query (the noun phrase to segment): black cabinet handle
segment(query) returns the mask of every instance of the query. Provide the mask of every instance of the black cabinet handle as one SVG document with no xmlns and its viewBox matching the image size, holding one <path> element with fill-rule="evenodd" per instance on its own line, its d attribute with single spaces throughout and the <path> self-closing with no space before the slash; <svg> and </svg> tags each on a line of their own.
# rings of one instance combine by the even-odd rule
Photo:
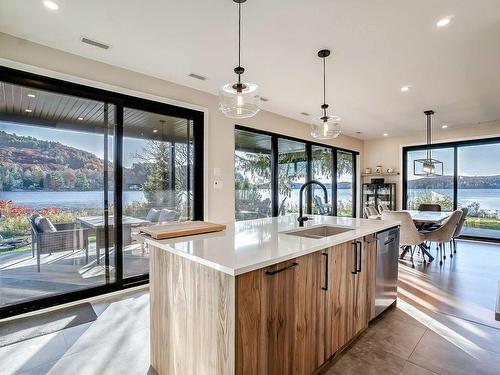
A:
<svg viewBox="0 0 500 375">
<path fill-rule="evenodd" d="M 356 245 L 357 247 L 359 246 L 358 256 L 357 263 L 358 261 L 358 266 L 356 271 L 360 273 L 361 273 L 362 269 L 361 270 L 362 258 L 362 242 L 358 241 L 356 241 Z"/>
<path fill-rule="evenodd" d="M 329 257 L 328 253 L 322 253 L 322 254 L 325 258 L 325 283 L 323 287 L 322 286 L 322 290 L 328 290 L 328 280 L 329 262 Z"/>
<path fill-rule="evenodd" d="M 298 266 L 298 263 L 295 262 L 291 264 L 290 265 L 278 270 L 272 271 L 268 271 L 267 270 L 266 275 L 272 276 L 284 271 L 293 267 Z"/>
<path fill-rule="evenodd" d="M 394 242 L 395 238 L 396 237 L 393 237 L 389 239 L 384 242 L 384 245 L 387 245 L 393 242 Z"/>
<path fill-rule="evenodd" d="M 357 270 L 358 248 L 356 241 L 351 244 L 353 245 L 354 253 L 354 270 L 350 273 L 354 274 L 357 274 L 358 271 Z"/>
</svg>

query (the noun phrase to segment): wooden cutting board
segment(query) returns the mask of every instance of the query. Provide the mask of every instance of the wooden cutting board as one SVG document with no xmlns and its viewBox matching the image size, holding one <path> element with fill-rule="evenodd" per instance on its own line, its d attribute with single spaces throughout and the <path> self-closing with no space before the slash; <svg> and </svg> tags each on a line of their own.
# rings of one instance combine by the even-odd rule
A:
<svg viewBox="0 0 500 375">
<path fill-rule="evenodd" d="M 189 222 L 164 224 L 155 225 L 141 228 L 141 232 L 149 235 L 155 239 L 164 239 L 201 234 L 222 231 L 226 229 L 226 226 L 224 225 L 201 221 L 193 221 Z"/>
</svg>

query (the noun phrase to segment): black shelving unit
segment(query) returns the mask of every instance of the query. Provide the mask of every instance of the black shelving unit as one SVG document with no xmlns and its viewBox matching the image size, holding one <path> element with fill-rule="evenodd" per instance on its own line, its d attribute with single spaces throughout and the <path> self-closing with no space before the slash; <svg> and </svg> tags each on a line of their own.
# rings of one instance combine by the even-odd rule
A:
<svg viewBox="0 0 500 375">
<path fill-rule="evenodd" d="M 365 207 L 372 206 L 378 208 L 378 204 L 385 204 L 389 206 L 390 210 L 396 210 L 396 184 L 394 183 L 372 184 L 374 183 L 364 183 L 362 186 L 362 200 L 361 213 Z"/>
</svg>

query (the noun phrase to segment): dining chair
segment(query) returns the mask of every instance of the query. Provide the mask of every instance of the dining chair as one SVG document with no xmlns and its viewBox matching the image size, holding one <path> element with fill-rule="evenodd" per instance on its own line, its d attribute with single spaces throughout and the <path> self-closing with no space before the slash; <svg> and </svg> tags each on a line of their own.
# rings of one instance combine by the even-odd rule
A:
<svg viewBox="0 0 500 375">
<path fill-rule="evenodd" d="M 418 248 L 424 250 L 425 235 L 418 231 L 409 212 L 403 211 L 394 211 L 384 210 L 381 214 L 383 220 L 400 221 L 400 248 L 403 250 L 400 257 L 403 258 L 409 251 L 411 255 L 412 267 L 414 267 L 413 261 L 414 251 Z M 424 261 L 426 261 L 425 256 L 425 252 L 423 252 Z"/>
<path fill-rule="evenodd" d="M 386 204 L 379 204 L 378 206 L 378 210 L 380 214 L 384 211 L 390 211 L 390 209 L 388 205 Z"/>
<path fill-rule="evenodd" d="M 440 212 L 442 211 L 441 206 L 440 204 L 423 203 L 418 206 L 418 211 L 429 211 Z"/>
<path fill-rule="evenodd" d="M 377 209 L 373 206 L 368 206 L 364 208 L 364 214 L 366 218 L 371 219 L 375 219 L 379 217 L 379 213 Z"/>
<path fill-rule="evenodd" d="M 469 209 L 466 207 L 462 208 L 461 207 L 462 215 L 454 233 L 451 241 L 450 244 L 453 250 L 453 253 L 456 253 L 456 239 L 460 236 L 464 226 L 466 218 L 468 214 Z M 451 255 L 449 256 L 453 257 L 453 255 L 450 250 Z"/>
<path fill-rule="evenodd" d="M 439 253 L 440 257 L 440 265 L 444 264 L 443 263 L 443 259 L 446 259 L 446 243 L 448 243 L 452 240 L 460 220 L 462 216 L 462 210 L 455 210 L 443 225 L 439 228 L 435 230 L 428 232 L 424 233 L 425 241 L 436 242 L 436 249 Z"/>
</svg>

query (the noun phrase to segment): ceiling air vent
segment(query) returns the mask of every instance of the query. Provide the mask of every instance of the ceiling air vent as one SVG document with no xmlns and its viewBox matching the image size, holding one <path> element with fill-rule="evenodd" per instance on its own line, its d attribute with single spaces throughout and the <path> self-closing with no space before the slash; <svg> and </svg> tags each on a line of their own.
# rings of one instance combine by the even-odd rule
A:
<svg viewBox="0 0 500 375">
<path fill-rule="evenodd" d="M 310 114 L 306 112 L 301 112 L 300 114 L 304 116 L 310 116 Z"/>
<path fill-rule="evenodd" d="M 82 37 L 81 40 L 82 43 L 85 43 L 92 46 L 107 50 L 108 49 L 110 48 L 110 45 L 105 44 L 85 37 Z"/>
<path fill-rule="evenodd" d="M 192 78 L 197 79 L 203 81 L 204 81 L 208 78 L 206 77 L 198 74 L 192 73 L 191 72 L 188 76 Z"/>
</svg>

